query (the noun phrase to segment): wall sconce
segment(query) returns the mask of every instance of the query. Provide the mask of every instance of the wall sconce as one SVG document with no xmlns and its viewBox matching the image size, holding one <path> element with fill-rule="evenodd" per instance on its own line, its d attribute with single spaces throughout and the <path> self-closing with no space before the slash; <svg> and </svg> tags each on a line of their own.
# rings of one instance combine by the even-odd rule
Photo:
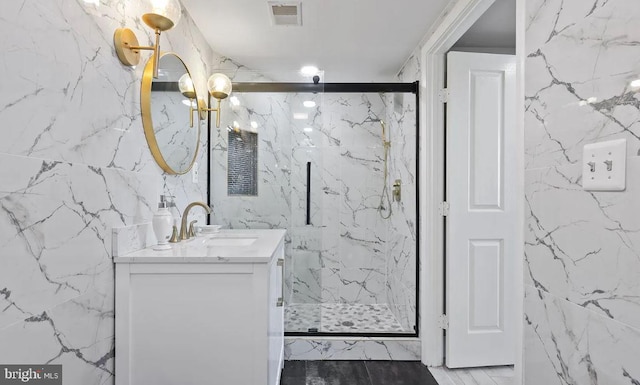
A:
<svg viewBox="0 0 640 385">
<path fill-rule="evenodd" d="M 189 73 L 185 73 L 185 74 L 181 76 L 178 82 L 178 87 L 183 96 L 189 99 L 190 113 L 190 127 L 193 127 L 194 124 L 193 119 L 193 112 L 198 111 L 200 120 L 206 119 L 206 105 L 203 100 L 197 99 L 197 95 L 195 89 L 192 79 Z"/>
<path fill-rule="evenodd" d="M 217 113 L 216 120 L 216 127 L 220 127 L 221 104 L 221 100 L 227 98 L 230 94 L 232 90 L 232 83 L 230 79 L 225 75 L 221 73 L 217 73 L 210 76 L 207 83 L 208 88 L 210 95 L 217 99 L 217 108 L 205 108 L 204 111 L 209 111 Z"/>
<path fill-rule="evenodd" d="M 177 25 L 181 15 L 181 7 L 178 0 L 149 0 L 145 6 L 147 11 L 142 16 L 142 21 L 155 31 L 156 38 L 154 46 L 140 46 L 137 38 L 134 32 L 127 28 L 117 28 L 114 34 L 114 43 L 117 55 L 120 60 L 124 65 L 131 66 L 137 65 L 140 61 L 140 50 L 152 50 L 154 63 L 153 68 L 153 77 L 158 78 L 158 64 L 160 55 L 160 36 L 161 32 L 166 31 Z"/>
</svg>

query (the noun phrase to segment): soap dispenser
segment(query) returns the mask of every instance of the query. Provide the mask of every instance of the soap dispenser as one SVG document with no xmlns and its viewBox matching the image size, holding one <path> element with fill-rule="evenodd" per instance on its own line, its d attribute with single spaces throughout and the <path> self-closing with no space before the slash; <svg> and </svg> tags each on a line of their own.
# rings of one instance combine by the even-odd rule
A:
<svg viewBox="0 0 640 385">
<path fill-rule="evenodd" d="M 153 229 L 158 243 L 154 248 L 154 250 L 165 250 L 172 249 L 168 242 L 172 234 L 172 229 L 173 217 L 169 210 L 165 195 L 160 195 L 160 201 L 158 205 L 158 211 L 154 216 L 152 222 Z"/>
</svg>

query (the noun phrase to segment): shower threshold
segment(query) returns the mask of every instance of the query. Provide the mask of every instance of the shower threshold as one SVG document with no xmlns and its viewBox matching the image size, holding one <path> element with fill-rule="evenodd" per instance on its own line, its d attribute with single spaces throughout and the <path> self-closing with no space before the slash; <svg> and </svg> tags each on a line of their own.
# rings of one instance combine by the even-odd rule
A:
<svg viewBox="0 0 640 385">
<path fill-rule="evenodd" d="M 386 304 L 364 304 L 330 303 L 315 304 L 301 303 L 295 303 L 285 306 L 285 332 L 291 333 L 405 333 L 414 331 L 403 327 Z"/>
</svg>

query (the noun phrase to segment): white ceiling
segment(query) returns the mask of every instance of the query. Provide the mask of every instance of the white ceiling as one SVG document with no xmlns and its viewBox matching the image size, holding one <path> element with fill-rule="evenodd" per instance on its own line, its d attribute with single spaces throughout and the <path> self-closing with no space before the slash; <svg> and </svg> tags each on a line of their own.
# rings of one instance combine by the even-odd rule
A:
<svg viewBox="0 0 640 385">
<path fill-rule="evenodd" d="M 451 0 L 302 0 L 302 27 L 272 26 L 267 0 L 181 0 L 184 5 L 214 50 L 254 70 L 270 74 L 292 73 L 304 65 L 313 64 L 325 71 L 323 81 L 332 82 L 356 82 L 391 81 L 434 22 Z"/>
<path fill-rule="evenodd" d="M 515 52 L 516 36 L 516 0 L 496 0 L 492 5 L 456 43 L 455 47 L 481 47 L 504 48 L 512 48 Z"/>
</svg>

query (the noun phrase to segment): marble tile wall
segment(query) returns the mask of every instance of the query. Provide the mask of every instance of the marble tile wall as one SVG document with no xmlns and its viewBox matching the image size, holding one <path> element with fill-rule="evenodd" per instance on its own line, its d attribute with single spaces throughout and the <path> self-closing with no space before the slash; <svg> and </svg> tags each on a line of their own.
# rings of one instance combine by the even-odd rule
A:
<svg viewBox="0 0 640 385">
<path fill-rule="evenodd" d="M 292 119 L 289 126 L 292 134 L 291 221 L 291 236 L 292 240 L 291 261 L 287 273 L 292 279 L 292 290 L 291 303 L 308 303 L 339 302 L 338 281 L 325 266 L 326 260 L 336 261 L 338 257 L 339 241 L 339 230 L 337 224 L 339 220 L 341 191 L 340 186 L 339 157 L 337 133 L 330 127 L 325 126 L 324 121 L 327 113 L 324 107 L 326 94 L 305 94 L 287 94 L 287 102 L 291 113 L 308 113 L 308 119 Z M 309 161 L 311 165 L 310 210 L 310 226 L 306 225 L 306 213 L 307 165 Z M 308 100 L 317 103 L 315 108 L 305 108 L 303 102 Z M 327 283 L 334 277 L 332 287 Z M 331 163 L 331 168 L 326 168 Z"/>
<path fill-rule="evenodd" d="M 285 94 L 269 93 L 233 93 L 240 103 L 236 106 L 228 105 L 224 107 L 220 127 L 212 130 L 211 161 L 211 180 L 210 191 L 213 208 L 212 224 L 219 224 L 226 228 L 278 228 L 290 230 L 291 206 L 291 138 L 290 121 L 292 120 Z M 227 170 L 229 161 L 234 161 L 228 158 L 228 133 L 235 125 L 239 129 L 257 132 L 258 144 L 258 196 L 228 196 Z M 233 77 L 235 81 L 271 81 L 257 73 L 241 69 Z M 288 230 L 285 240 L 285 264 L 287 271 L 291 266 L 291 234 Z M 286 292 L 285 297 L 287 301 L 291 298 L 292 284 L 292 274 L 285 274 Z"/>
<path fill-rule="evenodd" d="M 632 0 L 587 1 L 573 0 L 527 0 L 526 51 L 525 177 L 526 181 L 525 308 L 525 381 L 526 385 L 549 384 L 634 384 L 640 382 L 640 370 L 637 363 L 640 352 L 640 220 L 637 214 L 640 204 L 640 160 L 638 156 L 640 128 L 640 87 L 632 87 L 631 82 L 640 77 L 640 32 L 636 24 L 640 14 L 640 4 Z M 627 189 L 623 192 L 593 192 L 582 190 L 581 183 L 582 148 L 585 144 L 620 138 L 627 138 Z"/>
<path fill-rule="evenodd" d="M 285 360 L 382 360 L 415 361 L 420 360 L 420 339 L 384 339 L 378 338 L 340 339 L 326 339 L 303 338 L 285 338 Z"/>
<path fill-rule="evenodd" d="M 292 221 L 294 294 L 292 302 L 369 303 L 385 303 L 387 223 L 377 213 L 383 181 L 383 151 L 379 119 L 383 119 L 386 108 L 383 96 L 375 94 L 322 94 L 317 104 L 318 108 L 307 121 L 294 123 L 292 182 Z M 312 179 L 311 184 L 311 226 L 305 226 L 306 206 L 306 162 L 311 162 Z M 292 111 L 298 111 L 310 94 L 292 95 L 290 102 Z"/>
<path fill-rule="evenodd" d="M 387 101 L 386 120 L 391 144 L 389 158 L 389 186 L 392 186 L 396 179 L 400 179 L 402 184 L 402 202 L 392 202 L 393 211 L 390 219 L 388 232 L 386 269 L 387 273 L 387 302 L 405 330 L 412 331 L 416 321 L 416 276 L 417 240 L 416 151 L 417 134 L 416 129 L 416 95 L 406 93 L 402 94 L 386 94 Z M 413 54 L 396 77 L 399 82 L 414 82 L 420 78 L 420 65 L 417 54 Z"/>
<path fill-rule="evenodd" d="M 282 128 L 282 122 L 289 117 L 288 107 L 284 102 L 284 97 L 278 94 L 252 94 L 234 94 L 240 101 L 241 105 L 223 112 L 220 128 L 212 130 L 211 164 L 211 199 L 213 207 L 212 222 L 231 228 L 288 228 L 290 214 L 290 173 L 291 166 L 290 133 Z M 258 145 L 258 196 L 228 196 L 227 174 L 228 162 L 234 161 L 227 157 L 228 132 L 236 125 L 242 130 L 251 131 L 251 122 L 257 123 Z"/>
<path fill-rule="evenodd" d="M 135 68 L 124 67 L 117 59 L 112 42 L 115 28 L 126 26 L 134 30 L 143 45 L 154 35 L 139 19 L 141 11 L 139 3 L 121 0 L 101 0 L 98 5 L 79 0 L 25 1 L 0 3 L 1 65 L 4 72 L 0 97 L 0 115 L 3 137 L 0 144 L 0 363 L 55 363 L 64 365 L 65 384 L 107 384 L 113 382 L 114 332 L 114 282 L 111 256 L 112 228 L 149 223 L 161 193 L 174 195 L 179 209 L 183 209 L 189 201 L 206 199 L 206 177 L 193 185 L 190 176 L 168 176 L 163 174 L 152 158 L 143 133 L 140 112 L 139 93 L 143 62 Z M 177 28 L 162 35 L 163 50 L 177 52 L 189 66 L 198 90 L 204 94 L 207 75 L 215 68 L 234 70 L 237 66 L 211 51 L 188 14 L 184 13 Z M 200 151 L 200 176 L 207 174 L 206 152 Z M 201 134 L 201 149 L 208 147 L 204 130 Z M 193 213 L 204 222 L 204 215 Z"/>
</svg>

